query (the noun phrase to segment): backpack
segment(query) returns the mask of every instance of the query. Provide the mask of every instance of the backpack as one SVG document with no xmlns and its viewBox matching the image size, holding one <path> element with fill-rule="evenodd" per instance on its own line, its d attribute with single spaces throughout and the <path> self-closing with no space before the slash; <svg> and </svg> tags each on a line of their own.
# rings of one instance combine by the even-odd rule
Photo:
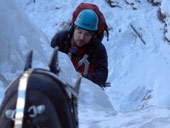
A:
<svg viewBox="0 0 170 128">
<path fill-rule="evenodd" d="M 78 128 L 77 100 L 77 96 L 81 78 L 80 80 L 79 78 L 76 84 L 76 88 L 64 83 L 57 77 L 57 73 L 59 73 L 56 63 L 56 48 L 54 53 L 49 66 L 51 70 L 41 69 L 35 69 L 31 68 L 31 59 L 30 54 L 27 58 L 27 62 L 25 68 L 25 72 L 10 83 L 6 89 L 4 98 L 0 108 L 0 126 L 3 128 Z"/>
<path fill-rule="evenodd" d="M 99 21 L 98 26 L 98 30 L 96 35 L 99 40 L 102 41 L 104 35 L 104 31 L 106 31 L 107 35 L 107 41 L 109 40 L 109 36 L 108 27 L 105 19 L 103 14 L 102 13 L 99 9 L 97 5 L 92 4 L 88 3 L 83 3 L 79 4 L 73 13 L 71 25 L 74 25 L 74 23 L 78 15 L 82 10 L 86 9 L 90 9 L 94 11 L 95 11 L 98 16 Z"/>
</svg>

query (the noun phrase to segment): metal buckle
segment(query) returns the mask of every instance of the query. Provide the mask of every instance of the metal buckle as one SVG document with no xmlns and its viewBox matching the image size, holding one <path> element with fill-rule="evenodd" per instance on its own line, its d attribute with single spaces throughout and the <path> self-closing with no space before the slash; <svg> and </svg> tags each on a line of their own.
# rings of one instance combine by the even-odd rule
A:
<svg viewBox="0 0 170 128">
<path fill-rule="evenodd" d="M 85 56 L 79 61 L 76 71 L 77 69 L 77 72 L 80 67 L 81 65 L 82 67 L 83 62 L 85 64 L 84 73 L 83 71 L 83 76 L 86 76 L 88 72 L 89 64 L 90 64 L 87 58 L 88 58 L 88 54 L 83 55 Z"/>
<path fill-rule="evenodd" d="M 11 119 L 13 122 L 15 119 L 15 115 L 16 111 L 14 110 L 11 109 L 7 110 L 5 114 L 7 118 Z"/>
<path fill-rule="evenodd" d="M 33 105 L 29 107 L 28 112 L 33 114 L 29 114 L 29 117 L 32 118 L 36 117 L 37 115 L 42 114 L 45 110 L 45 105 L 41 105 L 37 106 Z"/>
</svg>

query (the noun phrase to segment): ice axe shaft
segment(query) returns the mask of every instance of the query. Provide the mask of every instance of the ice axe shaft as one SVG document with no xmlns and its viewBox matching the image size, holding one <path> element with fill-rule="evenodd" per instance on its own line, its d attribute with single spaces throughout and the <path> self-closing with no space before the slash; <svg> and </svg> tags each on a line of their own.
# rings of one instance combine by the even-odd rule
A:
<svg viewBox="0 0 170 128">
<path fill-rule="evenodd" d="M 146 44 L 146 42 L 144 41 L 142 37 L 131 23 L 130 25 L 131 27 L 140 39 L 143 43 L 145 46 Z"/>
</svg>

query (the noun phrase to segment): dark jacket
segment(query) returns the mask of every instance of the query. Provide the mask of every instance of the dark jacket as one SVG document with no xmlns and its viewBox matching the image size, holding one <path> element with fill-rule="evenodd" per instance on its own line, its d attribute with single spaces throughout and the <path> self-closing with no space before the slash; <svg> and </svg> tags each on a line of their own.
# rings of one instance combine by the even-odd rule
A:
<svg viewBox="0 0 170 128">
<path fill-rule="evenodd" d="M 86 53 L 90 54 L 89 55 L 88 59 L 90 63 L 88 73 L 87 77 L 86 75 L 85 77 L 90 80 L 102 87 L 104 87 L 108 76 L 108 72 L 107 65 L 108 67 L 107 55 L 106 50 L 104 46 L 100 41 L 95 38 L 92 38 L 91 42 L 85 47 L 81 49 L 77 48 L 77 51 L 72 53 L 71 59 L 75 68 L 77 68 L 77 65 L 80 60 L 84 55 Z M 74 44 L 71 43 L 72 37 L 72 32 L 68 31 L 61 31 L 54 36 L 51 42 L 51 45 L 54 49 L 57 45 L 59 48 L 59 50 L 63 52 L 68 54 L 69 53 L 71 49 L 73 49 Z M 81 67 L 78 71 L 82 73 L 84 67 Z"/>
</svg>

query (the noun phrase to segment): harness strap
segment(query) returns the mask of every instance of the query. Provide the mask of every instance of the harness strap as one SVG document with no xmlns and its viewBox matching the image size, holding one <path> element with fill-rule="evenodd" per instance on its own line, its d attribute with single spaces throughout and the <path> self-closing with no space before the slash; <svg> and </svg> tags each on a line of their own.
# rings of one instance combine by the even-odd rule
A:
<svg viewBox="0 0 170 128">
<path fill-rule="evenodd" d="M 78 71 L 80 67 L 84 64 L 85 64 L 85 66 L 83 74 L 85 77 L 88 73 L 89 64 L 90 64 L 87 58 L 90 56 L 86 53 L 82 59 L 78 62 L 78 65 L 76 69 Z M 78 50 L 77 49 L 74 45 L 73 47 L 73 37 L 71 42 L 72 46 L 68 54 L 68 55 L 71 60 L 72 53 L 74 53 Z"/>
<path fill-rule="evenodd" d="M 108 29 L 105 29 L 107 36 L 107 41 L 109 41 L 109 33 Z"/>
<path fill-rule="evenodd" d="M 89 55 L 87 54 L 85 54 L 83 58 L 78 62 L 78 65 L 76 69 L 78 71 L 80 67 L 84 64 L 85 64 L 85 68 L 84 69 L 83 75 L 86 76 L 88 72 L 89 64 L 90 64 L 87 58 L 88 58 Z"/>
<path fill-rule="evenodd" d="M 71 41 L 71 46 L 72 46 L 68 54 L 68 55 L 71 60 L 72 53 L 74 53 L 78 50 L 77 49 L 73 44 L 73 37 Z"/>
<path fill-rule="evenodd" d="M 17 101 L 16 106 L 16 111 L 14 124 L 14 128 L 22 128 L 24 115 L 24 111 L 26 99 L 26 92 L 28 79 L 33 70 L 34 69 L 30 69 L 26 71 L 21 77 L 19 82 L 18 93 Z"/>
</svg>

